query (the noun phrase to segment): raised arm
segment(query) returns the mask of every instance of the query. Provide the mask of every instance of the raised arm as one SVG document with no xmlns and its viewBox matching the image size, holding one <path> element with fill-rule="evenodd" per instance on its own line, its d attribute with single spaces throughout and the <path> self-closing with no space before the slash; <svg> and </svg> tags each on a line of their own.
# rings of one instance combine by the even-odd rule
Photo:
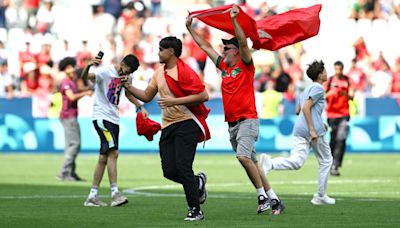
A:
<svg viewBox="0 0 400 228">
<path fill-rule="evenodd" d="M 214 63 L 215 65 L 219 56 L 219 55 L 209 42 L 202 37 L 196 33 L 192 27 L 192 19 L 189 14 L 186 19 L 186 27 L 188 30 L 190 34 L 196 43 L 208 56 Z"/>
<path fill-rule="evenodd" d="M 236 18 L 239 13 L 239 10 L 237 5 L 234 5 L 231 10 L 230 13 L 231 19 L 234 26 L 235 31 L 235 35 L 238 40 L 239 44 L 239 51 L 241 58 L 244 63 L 249 64 L 251 63 L 252 59 L 251 53 L 249 47 L 248 48 L 246 37 L 241 27 L 237 21 Z"/>
<path fill-rule="evenodd" d="M 92 65 L 99 65 L 101 61 L 101 58 L 97 56 L 96 57 L 89 61 L 88 63 L 83 70 L 81 74 L 81 78 L 85 81 L 88 79 L 92 81 L 96 80 L 95 79 L 95 74 L 93 73 L 89 73 L 89 70 Z"/>
</svg>

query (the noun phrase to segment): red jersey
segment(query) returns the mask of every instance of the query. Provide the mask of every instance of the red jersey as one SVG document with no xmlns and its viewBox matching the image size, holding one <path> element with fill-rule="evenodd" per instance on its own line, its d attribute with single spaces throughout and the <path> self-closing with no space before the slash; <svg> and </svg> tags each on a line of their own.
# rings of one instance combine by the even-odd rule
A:
<svg viewBox="0 0 400 228">
<path fill-rule="evenodd" d="M 349 93 L 349 89 L 351 85 L 350 80 L 348 77 L 343 77 L 340 79 L 335 76 L 332 76 L 332 78 L 328 78 L 327 82 L 324 83 L 324 87 L 326 91 L 326 93 L 333 90 L 336 92 L 326 99 L 327 101 L 327 105 L 326 109 L 328 118 L 337 118 L 349 116 L 349 106 L 348 102 L 349 100 L 347 96 L 339 94 L 343 91 Z"/>
<path fill-rule="evenodd" d="M 222 71 L 221 75 L 222 79 L 221 90 L 225 116 L 225 121 L 230 122 L 238 121 L 243 118 L 258 118 L 255 102 L 254 87 L 254 78 L 255 68 L 253 63 L 247 65 L 241 60 L 232 67 L 228 67 L 224 62 L 224 57 L 223 59 L 220 55 L 217 60 L 216 66 Z"/>
</svg>

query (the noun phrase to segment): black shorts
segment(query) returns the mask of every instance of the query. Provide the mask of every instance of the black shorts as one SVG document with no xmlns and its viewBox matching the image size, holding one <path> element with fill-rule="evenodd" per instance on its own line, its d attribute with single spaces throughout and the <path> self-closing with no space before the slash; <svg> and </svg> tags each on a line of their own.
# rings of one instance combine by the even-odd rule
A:
<svg viewBox="0 0 400 228">
<path fill-rule="evenodd" d="M 107 154 L 109 150 L 114 149 L 118 150 L 119 125 L 110 122 L 105 120 L 100 119 L 98 120 L 94 120 L 93 123 L 96 130 L 100 138 L 100 144 L 101 142 L 100 151 L 99 149 L 100 154 Z"/>
</svg>

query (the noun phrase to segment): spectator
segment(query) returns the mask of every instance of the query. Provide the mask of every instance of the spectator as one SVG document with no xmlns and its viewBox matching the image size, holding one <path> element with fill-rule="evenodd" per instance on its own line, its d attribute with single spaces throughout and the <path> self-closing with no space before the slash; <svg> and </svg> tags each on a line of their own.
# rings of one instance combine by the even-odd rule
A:
<svg viewBox="0 0 400 228">
<path fill-rule="evenodd" d="M 400 98 L 400 57 L 398 58 L 397 59 L 395 65 L 395 69 L 393 73 L 392 88 L 392 94 L 399 98 Z"/>
<path fill-rule="evenodd" d="M 26 27 L 26 28 L 30 27 L 33 28 L 36 22 L 36 15 L 38 11 L 40 0 L 25 0 L 24 2 L 24 6 L 27 12 L 27 16 L 25 25 Z"/>
<path fill-rule="evenodd" d="M 9 0 L 2 0 L 0 3 L 0 28 L 7 28 L 7 24 L 6 13 L 5 13 L 7 8 L 9 4 Z"/>
<path fill-rule="evenodd" d="M 354 99 L 354 91 L 350 79 L 342 73 L 344 65 L 341 61 L 337 61 L 334 63 L 335 75 L 330 77 L 324 85 L 326 93 L 325 96 L 327 104 L 326 110 L 328 119 L 328 123 L 331 129 L 330 147 L 333 158 L 333 162 L 330 174 L 338 177 L 340 175 L 339 171 L 339 167 L 341 167 L 346 147 L 346 142 L 348 131 L 348 122 L 350 118 L 349 105 L 349 100 Z"/>
<path fill-rule="evenodd" d="M 260 118 L 267 119 L 271 119 L 275 118 L 279 116 L 283 113 L 283 103 L 282 105 L 283 98 L 283 94 L 275 90 L 275 82 L 273 79 L 269 79 L 266 83 L 266 90 L 261 94 L 262 98 L 262 106 L 260 114 Z"/>
<path fill-rule="evenodd" d="M 389 64 L 385 61 L 379 69 L 371 75 L 370 79 L 371 89 L 371 93 L 372 97 L 383 97 L 389 95 L 391 91 L 392 87 L 391 88 L 392 77 L 392 73 L 391 73 Z"/>
<path fill-rule="evenodd" d="M 9 99 L 12 99 L 14 95 L 13 88 L 13 84 L 11 76 L 8 73 L 8 65 L 7 60 L 4 59 L 0 59 L 0 98 L 4 98 L 5 97 Z"/>
<path fill-rule="evenodd" d="M 115 19 L 115 20 L 119 20 L 118 19 L 122 11 L 122 5 L 121 0 L 104 0 L 103 7 L 104 5 L 104 11 L 107 13 L 112 15 Z"/>
<path fill-rule="evenodd" d="M 351 65 L 350 69 L 347 75 L 349 76 L 349 77 L 353 82 L 353 86 L 354 90 L 359 92 L 363 92 L 365 91 L 366 83 L 366 75 L 360 67 L 358 67 L 356 59 L 353 59 Z"/>
</svg>

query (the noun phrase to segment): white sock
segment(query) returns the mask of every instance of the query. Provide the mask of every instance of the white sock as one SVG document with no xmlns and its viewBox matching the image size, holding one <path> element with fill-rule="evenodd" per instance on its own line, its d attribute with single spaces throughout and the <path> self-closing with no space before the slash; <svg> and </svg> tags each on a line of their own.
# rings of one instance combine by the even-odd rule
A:
<svg viewBox="0 0 400 228">
<path fill-rule="evenodd" d="M 257 192 L 258 196 L 261 195 L 267 198 L 266 192 L 265 191 L 263 187 L 259 188 L 258 187 Z"/>
<path fill-rule="evenodd" d="M 92 186 L 92 187 L 89 194 L 88 198 L 93 198 L 97 196 L 98 192 L 98 186 Z"/>
<path fill-rule="evenodd" d="M 111 196 L 114 196 L 115 193 L 119 192 L 117 185 L 118 184 L 111 184 Z"/>
<path fill-rule="evenodd" d="M 203 183 L 202 178 L 199 177 L 199 188 L 197 189 L 201 190 L 203 186 Z"/>
<path fill-rule="evenodd" d="M 271 187 L 267 192 L 268 197 L 271 199 L 275 199 L 279 201 L 279 199 Z"/>
</svg>

